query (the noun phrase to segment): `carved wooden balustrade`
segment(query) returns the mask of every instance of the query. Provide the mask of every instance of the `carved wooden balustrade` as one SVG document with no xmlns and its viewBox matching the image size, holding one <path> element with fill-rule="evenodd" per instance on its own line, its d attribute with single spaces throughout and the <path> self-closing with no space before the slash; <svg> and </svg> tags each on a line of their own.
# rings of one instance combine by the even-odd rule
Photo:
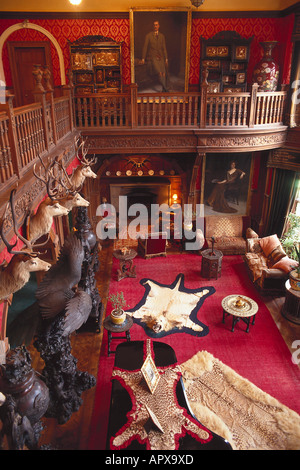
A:
<svg viewBox="0 0 300 470">
<path fill-rule="evenodd" d="M 13 95 L 7 95 L 6 103 L 0 106 L 0 189 L 5 189 L 23 176 L 33 165 L 39 156 L 42 157 L 52 151 L 74 130 L 104 132 L 108 130 L 121 130 L 166 129 L 196 130 L 200 131 L 212 129 L 216 132 L 228 129 L 240 130 L 241 136 L 245 129 L 277 129 L 282 127 L 287 95 L 287 91 L 267 92 L 258 92 L 258 84 L 253 84 L 250 92 L 236 93 L 208 93 L 207 84 L 203 83 L 199 93 L 137 93 L 137 86 L 133 83 L 125 93 L 95 94 L 80 96 L 73 96 L 71 87 L 64 87 L 64 96 L 54 98 L 51 90 L 34 92 L 36 103 L 13 109 Z"/>
<path fill-rule="evenodd" d="M 270 92 L 257 92 L 258 85 L 254 84 L 250 92 L 236 93 L 208 93 L 208 86 L 202 85 L 200 93 L 138 93 L 135 85 L 131 85 L 129 93 L 117 94 L 92 94 L 74 97 L 75 123 L 80 130 L 108 128 L 112 129 L 125 128 L 168 128 L 172 127 L 197 129 L 230 127 L 239 128 L 252 127 L 262 125 L 277 126 L 282 125 L 287 93 L 286 91 Z"/>
<path fill-rule="evenodd" d="M 8 183 L 12 184 L 14 180 L 21 179 L 30 168 L 32 168 L 37 159 L 46 155 L 68 135 L 73 130 L 73 115 L 71 94 L 68 93 L 64 96 L 54 99 L 52 94 L 46 99 L 50 92 L 41 92 L 37 102 L 17 108 L 13 108 L 13 95 L 7 95 L 5 104 L 0 105 L 0 186 L 1 190 L 5 189 Z"/>
</svg>

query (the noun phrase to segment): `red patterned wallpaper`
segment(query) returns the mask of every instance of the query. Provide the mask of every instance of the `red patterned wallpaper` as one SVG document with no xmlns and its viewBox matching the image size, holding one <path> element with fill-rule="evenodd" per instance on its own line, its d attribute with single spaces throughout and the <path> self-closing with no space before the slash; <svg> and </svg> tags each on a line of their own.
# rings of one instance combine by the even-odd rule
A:
<svg viewBox="0 0 300 470">
<path fill-rule="evenodd" d="M 291 37 L 294 20 L 294 14 L 284 18 L 212 18 L 194 19 L 192 24 L 191 41 L 190 80 L 190 84 L 197 84 L 199 80 L 200 42 L 199 39 L 202 35 L 206 39 L 211 37 L 221 31 L 235 31 L 247 39 L 253 36 L 253 40 L 251 44 L 250 57 L 248 69 L 248 82 L 251 83 L 252 73 L 255 65 L 262 58 L 262 49 L 259 42 L 271 40 L 276 40 L 280 42 L 274 50 L 274 58 L 278 63 L 280 67 L 281 75 L 280 79 L 281 83 L 288 83 L 289 79 L 292 48 Z"/>
<path fill-rule="evenodd" d="M 189 80 L 190 84 L 199 84 L 200 36 L 208 38 L 223 30 L 233 30 L 246 38 L 254 36 L 251 47 L 248 75 L 248 82 L 250 82 L 254 65 L 261 59 L 262 50 L 258 42 L 268 40 L 276 40 L 280 43 L 274 51 L 274 58 L 279 62 L 281 73 L 281 83 L 289 83 L 290 65 L 292 48 L 291 37 L 294 19 L 294 15 L 290 15 L 284 18 L 213 18 L 193 19 L 191 36 L 190 69 Z M 123 67 L 123 79 L 126 84 L 130 84 L 130 25 L 128 19 L 90 19 L 44 20 L 30 20 L 31 23 L 35 23 L 48 30 L 57 40 L 63 52 L 66 72 L 69 67 L 69 52 L 68 41 L 73 41 L 83 36 L 90 35 L 101 35 L 109 37 L 118 42 L 122 42 Z M 37 31 L 24 28 L 13 33 L 9 36 L 8 41 L 35 41 L 48 40 L 44 35 Z M 60 85 L 59 65 L 57 53 L 52 45 L 51 48 L 53 65 L 54 85 Z M 11 73 L 10 75 L 7 47 L 3 49 L 3 61 L 7 85 L 12 86 Z M 0 35 L 10 26 L 23 21 L 3 20 L 0 24 Z"/>
<path fill-rule="evenodd" d="M 123 61 L 122 65 L 124 82 L 130 84 L 130 51 L 129 46 L 130 42 L 129 19 L 94 19 L 84 20 L 76 19 L 67 20 L 30 20 L 30 23 L 34 23 L 42 27 L 51 33 L 57 40 L 63 52 L 66 72 L 68 71 L 70 58 L 68 41 L 72 42 L 83 36 L 90 35 L 101 35 L 109 37 L 118 42 L 122 42 L 122 53 Z M 45 36 L 36 30 L 23 28 L 25 29 L 16 31 L 9 36 L 8 41 L 36 41 L 49 40 Z M 54 47 L 51 44 L 51 50 L 53 66 L 54 83 L 56 86 L 60 85 L 60 80 L 58 56 Z M 11 75 L 9 69 L 9 65 L 7 48 L 4 46 L 3 55 L 3 61 L 7 86 L 12 86 Z M 13 20 L 5 20 L 0 22 L 0 35 L 5 29 L 18 22 Z"/>
</svg>

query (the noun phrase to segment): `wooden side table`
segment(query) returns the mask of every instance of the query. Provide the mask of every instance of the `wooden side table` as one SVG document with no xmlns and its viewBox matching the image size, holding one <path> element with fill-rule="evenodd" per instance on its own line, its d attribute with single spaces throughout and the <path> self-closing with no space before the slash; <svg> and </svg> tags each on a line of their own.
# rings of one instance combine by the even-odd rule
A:
<svg viewBox="0 0 300 470">
<path fill-rule="evenodd" d="M 133 325 L 133 321 L 132 317 L 127 314 L 126 313 L 126 318 L 124 322 L 121 324 L 115 324 L 111 321 L 110 316 L 106 317 L 103 323 L 104 328 L 107 330 L 108 334 L 108 355 L 109 357 L 111 353 L 115 353 L 116 352 L 111 350 L 111 343 L 112 339 L 125 339 L 129 342 L 131 340 L 130 333 L 130 329 Z M 112 336 L 113 333 L 125 333 L 125 335 L 123 336 Z"/>
<path fill-rule="evenodd" d="M 202 251 L 202 259 L 201 276 L 209 279 L 214 278 L 218 279 L 221 275 L 221 271 L 223 254 L 220 250 L 207 249 L 207 250 Z"/>
<path fill-rule="evenodd" d="M 115 250 L 113 253 L 114 257 L 119 260 L 120 264 L 120 267 L 117 272 L 117 280 L 119 281 L 124 278 L 127 277 L 135 278 L 136 276 L 135 266 L 133 264 L 133 259 L 137 256 L 137 252 L 133 249 L 126 249 L 128 250 L 124 253 L 120 250 Z"/>
<path fill-rule="evenodd" d="M 288 320 L 294 323 L 299 324 L 300 324 L 300 291 L 292 289 L 289 280 L 287 280 L 285 284 L 286 294 L 285 300 L 282 311 L 282 315 Z"/>
<path fill-rule="evenodd" d="M 241 320 L 247 324 L 246 332 L 248 333 L 251 319 L 252 317 L 252 324 L 256 323 L 255 322 L 255 317 L 258 310 L 258 304 L 250 298 L 245 296 L 233 295 L 229 295 L 222 300 L 223 316 L 222 322 L 225 323 L 225 318 L 226 314 L 233 316 L 232 323 L 232 327 L 231 331 L 234 332 L 234 328 L 237 322 Z M 237 303 L 240 299 L 244 304 L 241 306 L 237 306 Z"/>
</svg>

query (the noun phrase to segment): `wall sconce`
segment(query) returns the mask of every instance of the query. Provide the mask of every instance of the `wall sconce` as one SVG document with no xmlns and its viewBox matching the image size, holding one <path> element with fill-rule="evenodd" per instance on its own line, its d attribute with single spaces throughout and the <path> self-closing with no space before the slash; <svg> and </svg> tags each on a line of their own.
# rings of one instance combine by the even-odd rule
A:
<svg viewBox="0 0 300 470">
<path fill-rule="evenodd" d="M 82 0 L 69 0 L 69 2 L 73 5 L 79 5 L 80 4 Z"/>
<path fill-rule="evenodd" d="M 181 207 L 179 201 L 178 196 L 175 192 L 172 196 L 172 202 L 171 209 L 176 210 L 177 210 Z"/>
</svg>

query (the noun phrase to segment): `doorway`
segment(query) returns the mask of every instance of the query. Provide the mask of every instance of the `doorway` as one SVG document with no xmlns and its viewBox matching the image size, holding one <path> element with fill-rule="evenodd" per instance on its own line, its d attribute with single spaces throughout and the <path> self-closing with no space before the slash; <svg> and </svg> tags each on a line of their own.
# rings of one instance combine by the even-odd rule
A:
<svg viewBox="0 0 300 470">
<path fill-rule="evenodd" d="M 49 69 L 52 77 L 52 71 L 51 50 L 49 41 L 43 41 L 39 42 L 33 41 L 11 42 L 7 41 L 10 67 L 12 76 L 13 88 L 13 92 L 15 96 L 15 106 L 17 107 L 33 103 L 34 99 L 32 92 L 35 85 L 34 79 L 32 73 L 33 69 L 33 65 L 38 64 L 42 67 L 47 66 Z"/>
</svg>

